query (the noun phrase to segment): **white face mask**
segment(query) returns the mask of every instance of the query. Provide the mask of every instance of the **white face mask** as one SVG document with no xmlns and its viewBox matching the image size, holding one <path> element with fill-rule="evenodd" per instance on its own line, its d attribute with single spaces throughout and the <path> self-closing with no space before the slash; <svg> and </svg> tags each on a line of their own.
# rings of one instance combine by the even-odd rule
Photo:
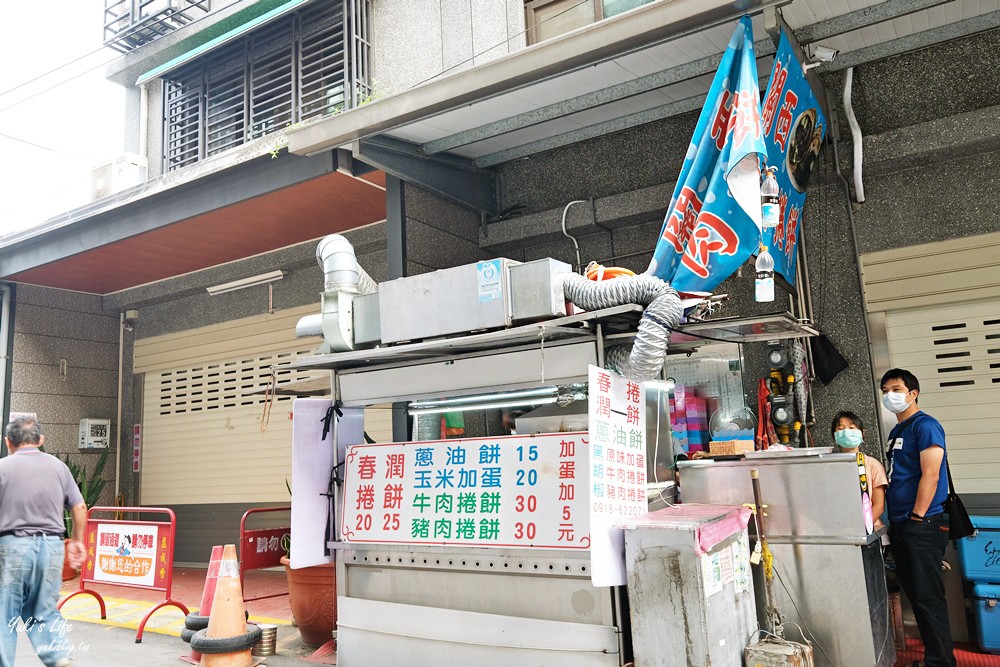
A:
<svg viewBox="0 0 1000 667">
<path fill-rule="evenodd" d="M 882 401 L 885 408 L 894 414 L 900 414 L 909 408 L 912 403 L 907 401 L 908 392 L 888 392 L 883 394 Z"/>
</svg>

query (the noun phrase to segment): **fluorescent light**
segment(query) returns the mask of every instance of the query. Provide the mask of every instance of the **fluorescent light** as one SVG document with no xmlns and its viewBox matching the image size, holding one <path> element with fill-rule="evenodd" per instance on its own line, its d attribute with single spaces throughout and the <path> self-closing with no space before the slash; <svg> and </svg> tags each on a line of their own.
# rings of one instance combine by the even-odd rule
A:
<svg viewBox="0 0 1000 667">
<path fill-rule="evenodd" d="M 558 396 L 534 397 L 527 397 L 519 400 L 515 400 L 499 402 L 488 402 L 469 404 L 449 405 L 420 409 L 410 409 L 409 414 L 413 416 L 439 414 L 450 412 L 462 412 L 466 411 L 537 405 L 553 403 L 557 401 Z"/>
<path fill-rule="evenodd" d="M 279 270 L 269 272 L 210 287 L 205 288 L 210 295 L 216 295 L 281 280 L 284 276 L 286 272 Z"/>
<path fill-rule="evenodd" d="M 473 403 L 484 403 L 540 396 L 551 396 L 558 393 L 558 387 L 553 386 L 505 393 L 480 394 L 456 398 L 424 401 L 412 402 L 409 407 L 417 409 L 452 406 Z"/>
</svg>

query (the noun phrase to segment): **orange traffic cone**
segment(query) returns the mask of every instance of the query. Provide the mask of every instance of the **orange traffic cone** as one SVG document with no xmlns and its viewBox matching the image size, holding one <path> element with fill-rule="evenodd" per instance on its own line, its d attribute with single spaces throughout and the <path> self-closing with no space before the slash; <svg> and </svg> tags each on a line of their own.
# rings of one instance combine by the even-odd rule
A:
<svg viewBox="0 0 1000 667">
<path fill-rule="evenodd" d="M 259 639 L 261 631 L 255 624 L 248 633 L 235 545 L 228 544 L 224 548 L 207 629 L 196 632 L 191 640 L 192 648 L 202 654 L 200 667 L 250 667 L 253 663 L 251 648 Z"/>
<path fill-rule="evenodd" d="M 185 619 L 186 629 L 192 632 L 205 627 L 204 619 L 210 612 L 214 598 L 223 550 L 223 545 L 215 545 L 212 549 L 200 605 L 197 614 L 191 614 Z M 201 653 L 192 649 L 190 654 L 180 656 L 180 659 L 193 665 L 199 665 L 201 658 Z"/>
</svg>

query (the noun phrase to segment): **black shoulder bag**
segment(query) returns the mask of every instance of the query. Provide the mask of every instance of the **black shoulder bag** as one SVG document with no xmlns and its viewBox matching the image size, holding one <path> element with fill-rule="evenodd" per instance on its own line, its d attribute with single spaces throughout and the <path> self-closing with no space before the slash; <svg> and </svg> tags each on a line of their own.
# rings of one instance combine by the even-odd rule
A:
<svg viewBox="0 0 1000 667">
<path fill-rule="evenodd" d="M 949 539 L 956 540 L 974 535 L 976 530 L 962 501 L 955 491 L 949 465 L 945 455 L 946 470 L 948 481 L 948 495 L 943 504 L 944 511 L 949 515 Z"/>
</svg>

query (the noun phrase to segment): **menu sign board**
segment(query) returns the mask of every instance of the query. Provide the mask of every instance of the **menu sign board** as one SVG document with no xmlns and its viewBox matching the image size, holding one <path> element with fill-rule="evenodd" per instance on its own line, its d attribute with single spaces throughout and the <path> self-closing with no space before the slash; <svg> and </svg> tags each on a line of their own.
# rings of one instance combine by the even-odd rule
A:
<svg viewBox="0 0 1000 667">
<path fill-rule="evenodd" d="M 589 366 L 589 411 L 591 527 L 593 536 L 592 559 L 592 581 L 595 586 L 625 585 L 624 536 L 622 529 L 613 527 L 613 522 L 637 516 L 647 511 L 646 487 L 647 483 L 646 462 L 645 391 L 643 384 L 625 378 L 610 370 Z"/>
<path fill-rule="evenodd" d="M 580 433 L 551 434 L 349 446 L 346 453 L 341 537 L 348 543 L 422 544 L 559 549 L 588 549 L 590 542 L 588 515 L 588 451 L 586 434 Z"/>
</svg>

